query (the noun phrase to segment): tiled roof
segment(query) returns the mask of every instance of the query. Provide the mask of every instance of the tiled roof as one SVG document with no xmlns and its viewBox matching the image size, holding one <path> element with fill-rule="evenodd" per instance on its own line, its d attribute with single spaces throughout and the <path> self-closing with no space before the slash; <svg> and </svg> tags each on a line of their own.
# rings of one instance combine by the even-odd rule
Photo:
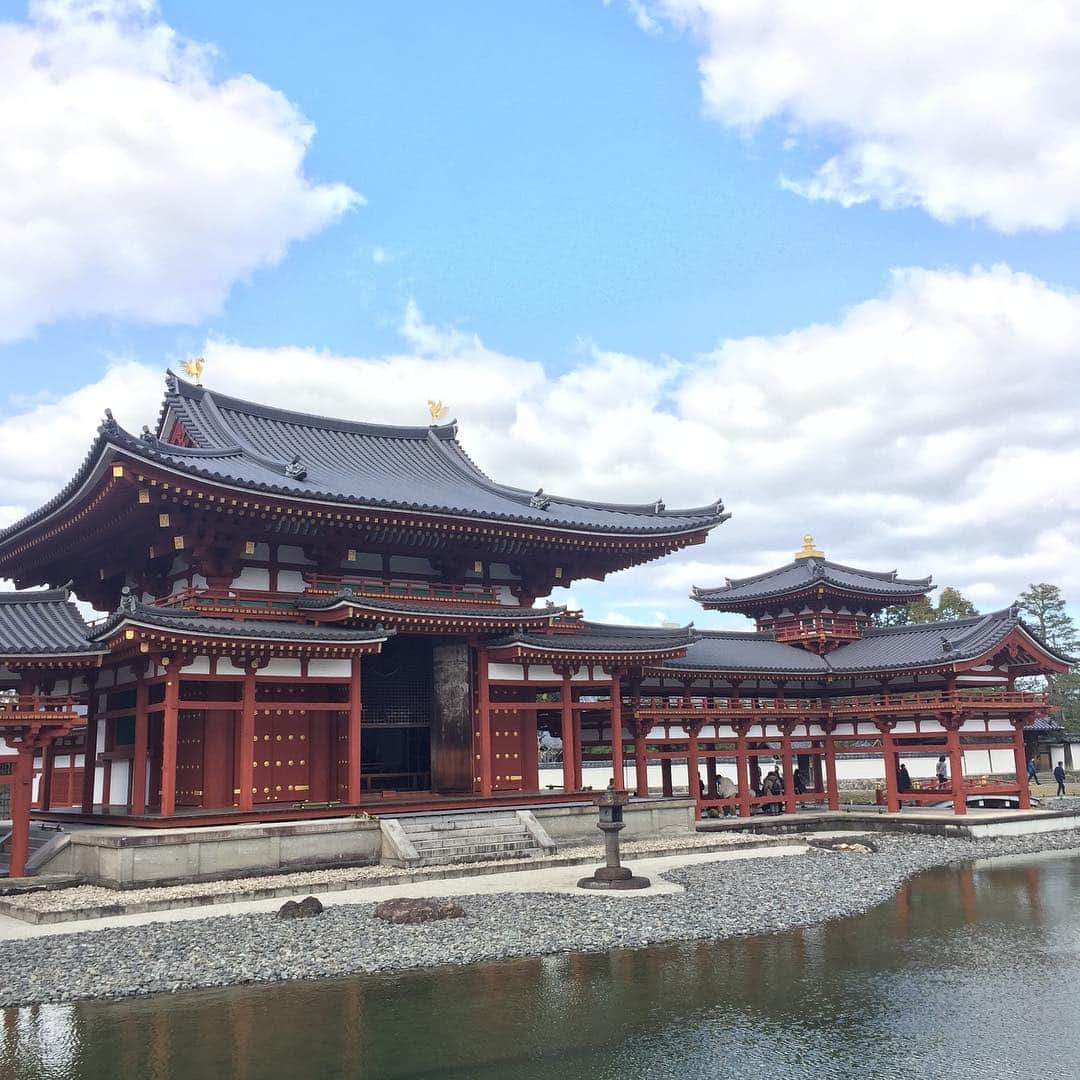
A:
<svg viewBox="0 0 1080 1080">
<path fill-rule="evenodd" d="M 996 612 L 954 621 L 867 629 L 861 639 L 843 644 L 821 657 L 796 645 L 777 643 L 768 632 L 752 633 L 693 631 L 694 640 L 684 657 L 666 661 L 663 667 L 679 670 L 742 672 L 813 675 L 841 675 L 948 665 L 955 662 L 973 660 L 985 654 L 1018 627 L 1037 645 L 1065 663 L 1071 662 L 1044 644 L 1019 618 L 1015 607 Z"/>
<path fill-rule="evenodd" d="M 537 608 L 498 604 L 476 604 L 366 596 L 345 591 L 330 595 L 301 595 L 295 604 L 300 611 L 323 611 L 343 606 L 379 613 L 413 615 L 426 615 L 437 617 L 471 618 L 503 622 L 545 622 L 566 612 L 565 606 Z"/>
<path fill-rule="evenodd" d="M 581 622 L 577 631 L 546 634 L 530 631 L 521 631 L 488 639 L 488 647 L 521 645 L 541 651 L 574 653 L 591 652 L 608 654 L 623 652 L 629 654 L 658 653 L 686 648 L 691 639 L 691 628 L 640 627 L 588 622 Z"/>
<path fill-rule="evenodd" d="M 829 668 L 823 657 L 801 648 L 776 642 L 769 633 L 714 631 L 696 631 L 692 632 L 694 638 L 684 657 L 665 661 L 664 667 L 672 669 L 772 673 L 797 673 L 801 675 L 828 674 Z"/>
<path fill-rule="evenodd" d="M 66 589 L 0 593 L 0 655 L 59 655 L 99 653 L 105 651 L 88 641 L 86 624 Z"/>
<path fill-rule="evenodd" d="M 817 558 L 799 558 L 780 568 L 742 579 L 728 579 L 725 585 L 711 588 L 692 587 L 691 597 L 701 603 L 713 605 L 780 598 L 789 593 L 799 593 L 812 586 L 826 584 L 838 591 L 888 602 L 899 602 L 900 598 L 917 596 L 928 592 L 932 586 L 931 578 L 905 579 L 897 577 L 896 571 L 884 572 L 865 571 Z"/>
<path fill-rule="evenodd" d="M 139 439 L 107 421 L 100 439 L 189 474 L 252 489 L 368 507 L 405 509 L 592 532 L 664 536 L 712 528 L 728 517 L 720 500 L 698 508 L 668 510 L 660 500 L 649 504 L 612 504 L 530 492 L 494 482 L 478 469 L 457 441 L 457 424 L 425 427 L 396 427 L 320 417 L 239 400 L 181 380 L 170 373 L 157 434 L 146 432 Z M 195 446 L 189 449 L 163 442 L 173 421 L 179 421 Z M 1 537 L 28 524 L 33 516 L 0 533 Z"/>
<path fill-rule="evenodd" d="M 103 640 L 109 637 L 116 628 L 128 622 L 135 624 L 192 634 L 262 640 L 339 643 L 344 644 L 383 641 L 394 632 L 385 630 L 357 630 L 333 626 L 317 625 L 287 621 L 206 617 L 195 611 L 176 608 L 166 608 L 130 601 L 92 630 L 93 640 Z"/>
</svg>

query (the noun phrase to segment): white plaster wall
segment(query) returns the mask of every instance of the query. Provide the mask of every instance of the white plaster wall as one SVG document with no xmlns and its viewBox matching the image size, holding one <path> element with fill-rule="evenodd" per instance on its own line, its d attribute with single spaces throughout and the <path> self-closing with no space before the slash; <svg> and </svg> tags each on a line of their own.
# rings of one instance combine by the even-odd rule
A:
<svg viewBox="0 0 1080 1080">
<path fill-rule="evenodd" d="M 309 675 L 316 677 L 332 677 L 349 678 L 351 674 L 351 661 L 347 659 L 314 659 L 309 661 Z"/>
<path fill-rule="evenodd" d="M 110 787 L 110 805 L 126 805 L 130 766 L 129 762 L 125 760 L 112 761 L 112 767 Z"/>
<path fill-rule="evenodd" d="M 219 656 L 217 663 L 217 674 L 222 675 L 242 675 L 246 673 L 244 668 L 234 664 L 231 658 L 223 656 Z"/>
<path fill-rule="evenodd" d="M 189 664 L 180 669 L 182 674 L 210 674 L 210 658 L 207 656 L 195 656 Z"/>
<path fill-rule="evenodd" d="M 299 677 L 301 673 L 301 663 L 299 659 L 283 658 L 271 658 L 265 667 L 260 669 L 259 676 L 289 677 Z"/>
<path fill-rule="evenodd" d="M 302 592 L 306 587 L 305 583 L 300 572 L 293 570 L 279 570 L 277 577 L 277 590 L 283 592 Z"/>
<path fill-rule="evenodd" d="M 838 757 L 837 762 L 837 775 L 842 787 L 844 780 L 884 780 L 884 763 L 882 759 Z M 965 755 L 965 775 L 971 777 L 991 772 L 1011 774 L 1014 767 L 1012 752 L 994 751 L 991 769 L 987 752 L 980 751 Z M 902 754 L 900 760 L 907 765 L 910 775 L 917 779 L 933 779 L 936 759 L 932 757 L 908 757 Z M 611 775 L 611 766 L 602 766 L 584 769 L 584 783 L 595 788 L 605 787 Z M 541 791 L 549 786 L 562 788 L 562 766 L 541 766 L 539 771 Z M 687 790 L 687 771 L 685 763 L 672 762 L 673 783 L 676 789 Z M 659 793 L 662 782 L 662 772 L 660 763 L 649 763 L 648 770 L 650 792 Z M 636 782 L 636 773 L 632 754 L 627 754 L 624 760 L 627 787 L 632 789 Z M 717 766 L 718 775 L 724 775 L 735 781 L 737 777 L 734 763 L 719 762 Z M 707 775 L 705 761 L 699 763 L 700 778 L 705 781 Z M 759 757 L 763 772 L 767 771 L 766 762 L 770 759 Z M 775 761 L 781 762 L 778 753 Z"/>
<path fill-rule="evenodd" d="M 269 569 L 249 566 L 243 566 L 239 575 L 232 581 L 232 587 L 241 589 L 270 590 L 270 574 Z"/>
<path fill-rule="evenodd" d="M 514 679 L 519 680 L 524 678 L 523 669 L 521 665 L 489 662 L 488 667 L 488 675 L 489 679 Z"/>
</svg>

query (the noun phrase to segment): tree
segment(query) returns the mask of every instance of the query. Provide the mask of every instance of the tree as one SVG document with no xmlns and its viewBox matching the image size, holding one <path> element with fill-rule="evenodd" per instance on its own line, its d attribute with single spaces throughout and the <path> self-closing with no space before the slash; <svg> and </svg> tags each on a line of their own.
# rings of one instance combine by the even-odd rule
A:
<svg viewBox="0 0 1080 1080">
<path fill-rule="evenodd" d="M 1057 652 L 1070 656 L 1080 652 L 1080 635 L 1074 622 L 1067 612 L 1066 604 L 1059 587 L 1045 582 L 1031 585 L 1019 597 L 1018 604 L 1021 614 L 1044 642 Z"/>
<path fill-rule="evenodd" d="M 909 604 L 893 605 L 884 609 L 875 616 L 875 623 L 880 626 L 894 626 L 914 624 L 925 624 L 971 617 L 979 614 L 972 602 L 968 600 L 955 588 L 947 586 L 941 590 L 936 603 L 924 596 Z"/>
</svg>

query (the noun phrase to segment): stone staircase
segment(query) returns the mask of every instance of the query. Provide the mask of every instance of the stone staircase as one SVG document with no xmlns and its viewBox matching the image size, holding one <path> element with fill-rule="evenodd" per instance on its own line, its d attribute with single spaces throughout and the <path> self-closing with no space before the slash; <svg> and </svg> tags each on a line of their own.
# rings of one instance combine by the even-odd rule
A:
<svg viewBox="0 0 1080 1080">
<path fill-rule="evenodd" d="M 58 839 L 58 832 L 54 829 L 43 829 L 39 824 L 32 824 L 28 836 L 27 873 L 33 873 L 44 849 Z M 6 877 L 10 863 L 10 826 L 6 823 L 0 826 L 0 877 Z"/>
<path fill-rule="evenodd" d="M 555 852 L 556 847 L 529 811 L 478 811 L 436 815 L 426 814 L 383 820 L 383 862 L 404 866 L 449 865 L 489 861 L 535 858 Z"/>
</svg>

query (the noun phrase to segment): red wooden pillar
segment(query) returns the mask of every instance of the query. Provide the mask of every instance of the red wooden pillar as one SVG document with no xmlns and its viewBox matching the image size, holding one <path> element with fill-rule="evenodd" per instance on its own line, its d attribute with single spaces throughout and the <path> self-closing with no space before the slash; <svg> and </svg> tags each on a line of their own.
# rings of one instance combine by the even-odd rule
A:
<svg viewBox="0 0 1080 1080">
<path fill-rule="evenodd" d="M 825 789 L 823 777 L 823 771 L 822 754 L 814 753 L 811 757 L 813 778 L 813 790 L 818 793 L 823 793 Z"/>
<path fill-rule="evenodd" d="M 477 703 L 475 712 L 477 719 L 476 743 L 479 762 L 479 789 L 482 796 L 491 796 L 493 789 L 493 761 L 491 717 L 490 708 L 489 667 L 487 649 L 481 646 L 476 650 L 477 678 Z"/>
<path fill-rule="evenodd" d="M 93 811 L 93 802 L 96 774 L 98 724 L 97 717 L 98 695 L 95 676 L 88 676 L 88 685 L 83 777 L 82 782 L 81 813 L 90 815 Z"/>
<path fill-rule="evenodd" d="M 166 668 L 162 723 L 162 760 L 160 812 L 163 817 L 174 817 L 176 801 L 176 774 L 180 673 L 181 664 L 178 657 L 172 657 Z"/>
<path fill-rule="evenodd" d="M 1030 809 L 1030 790 L 1027 773 L 1026 756 L 1023 732 L 1023 718 L 1013 718 L 1014 732 L 1013 741 L 1014 763 L 1018 788 L 1019 806 L 1023 809 Z"/>
<path fill-rule="evenodd" d="M 884 761 L 884 776 L 887 812 L 894 813 L 900 810 L 899 795 L 897 781 L 897 756 L 894 739 L 892 735 L 893 721 L 878 721 L 877 725 L 882 737 L 882 750 Z"/>
<path fill-rule="evenodd" d="M 828 809 L 832 811 L 839 811 L 839 795 L 836 756 L 836 747 L 831 723 L 825 727 L 824 745 L 825 753 L 825 783 Z"/>
<path fill-rule="evenodd" d="M 622 720 L 621 684 L 620 672 L 616 671 L 612 672 L 611 705 L 610 715 L 612 736 L 612 750 L 613 770 L 616 790 L 621 791 L 625 790 L 624 754 Z"/>
<path fill-rule="evenodd" d="M 55 742 L 51 741 L 42 749 L 42 773 L 39 788 L 38 804 L 40 809 L 47 810 L 51 809 L 53 777 L 55 766 Z"/>
<path fill-rule="evenodd" d="M 963 759 L 959 729 L 963 719 L 957 718 L 947 722 L 947 742 L 954 807 L 954 813 L 958 815 L 966 814 L 966 787 L 963 774 Z"/>
<path fill-rule="evenodd" d="M 20 877 L 24 875 L 28 849 L 30 814 L 32 802 L 33 769 L 35 753 L 35 746 L 31 743 L 27 745 L 19 745 L 10 797 L 10 808 L 12 823 L 10 847 L 9 877 Z"/>
<path fill-rule="evenodd" d="M 361 776 L 361 719 L 362 707 L 361 656 L 356 655 L 351 658 L 351 670 L 349 686 L 347 733 L 346 797 L 349 805 L 358 805 L 361 800 L 362 781 Z M 486 658 L 484 664 L 484 688 L 486 697 Z"/>
<path fill-rule="evenodd" d="M 705 758 L 706 772 L 706 785 L 708 796 L 713 799 L 716 796 L 717 784 L 717 764 L 715 756 L 709 756 Z M 715 743 L 712 748 L 715 752 Z"/>
<path fill-rule="evenodd" d="M 671 758 L 667 757 L 661 758 L 661 782 L 662 794 L 667 798 L 673 797 L 673 784 Z M 664 746 L 666 750 L 670 749 L 669 743 L 665 742 Z"/>
<path fill-rule="evenodd" d="M 148 689 L 145 679 L 146 666 L 142 665 L 136 671 L 134 736 L 133 753 L 131 769 L 131 793 L 130 804 L 132 814 L 139 815 L 144 814 L 146 809 L 147 763 L 149 738 Z"/>
<path fill-rule="evenodd" d="M 751 793 L 749 769 L 749 758 L 747 740 L 747 728 L 744 722 L 738 722 L 735 726 L 737 739 L 736 748 L 737 785 L 739 801 L 739 817 L 751 817 Z"/>
<path fill-rule="evenodd" d="M 798 810 L 795 795 L 793 774 L 794 772 L 794 758 L 792 746 L 791 725 L 785 724 L 782 728 L 781 754 L 784 777 L 784 804 L 786 813 L 794 813 Z"/>
<path fill-rule="evenodd" d="M 684 725 L 688 738 L 687 761 L 689 796 L 695 800 L 695 819 L 701 819 L 701 805 L 698 737 L 700 728 L 699 724 L 687 721 Z"/>
<path fill-rule="evenodd" d="M 561 704 L 561 727 L 563 762 L 563 782 L 564 792 L 571 792 L 577 790 L 577 773 L 576 758 L 578 751 L 575 741 L 575 728 L 572 704 L 572 687 L 570 671 L 566 669 L 562 673 Z"/>
<path fill-rule="evenodd" d="M 647 797 L 649 792 L 648 781 L 647 736 L 650 722 L 637 721 L 634 726 L 634 743 L 636 786 L 636 795 L 641 798 Z"/>
<path fill-rule="evenodd" d="M 239 720 L 239 733 L 237 743 L 237 764 L 238 808 L 242 811 L 249 812 L 253 809 L 255 780 L 254 775 L 256 692 L 256 667 L 252 664 L 245 673 L 242 686 Z"/>
</svg>

